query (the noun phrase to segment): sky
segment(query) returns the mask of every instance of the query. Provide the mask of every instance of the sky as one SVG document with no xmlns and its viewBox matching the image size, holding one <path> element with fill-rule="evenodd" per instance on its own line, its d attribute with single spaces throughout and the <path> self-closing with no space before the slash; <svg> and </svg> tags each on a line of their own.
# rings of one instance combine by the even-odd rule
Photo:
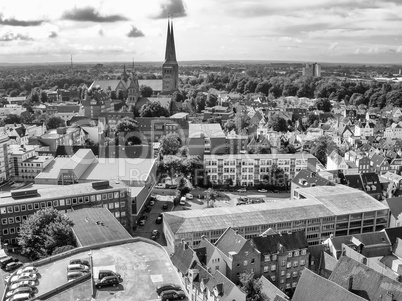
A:
<svg viewBox="0 0 402 301">
<path fill-rule="evenodd" d="M 173 19 L 177 61 L 208 60 L 254 60 L 383 64 L 402 64 L 402 0 L 214 0 L 70 0 L 66 1 L 44 0 L 13 0 L 0 2 L 0 63 L 69 62 L 72 54 L 74 62 L 99 62 L 164 61 L 168 13 Z"/>
</svg>

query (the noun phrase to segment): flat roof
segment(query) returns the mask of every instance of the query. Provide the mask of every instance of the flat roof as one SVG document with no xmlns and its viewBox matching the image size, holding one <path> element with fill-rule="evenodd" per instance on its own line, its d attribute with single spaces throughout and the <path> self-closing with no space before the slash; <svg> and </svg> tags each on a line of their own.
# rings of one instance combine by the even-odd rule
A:
<svg viewBox="0 0 402 301">
<path fill-rule="evenodd" d="M 98 193 L 102 193 L 121 188 L 124 189 L 129 187 L 123 183 L 114 181 L 109 181 L 109 187 L 102 189 L 95 189 L 92 187 L 92 183 L 85 183 L 70 185 L 58 185 L 46 186 L 43 188 L 38 188 L 35 186 L 24 189 L 20 189 L 12 191 L 7 192 L 0 194 L 0 205 L 11 205 L 39 201 L 53 200 L 58 198 L 60 199 L 68 197 L 80 196 L 84 194 Z M 19 198 L 14 199 L 11 195 L 12 192 L 19 192 L 32 190 L 33 189 L 37 189 L 38 195 L 33 197 Z"/>
<path fill-rule="evenodd" d="M 76 236 L 79 246 L 88 246 L 96 244 L 116 241 L 133 238 L 122 225 L 112 214 L 107 208 L 100 207 L 102 208 L 85 208 L 66 213 L 66 215 L 70 217 L 74 223 L 73 230 Z"/>
<path fill-rule="evenodd" d="M 304 195 L 303 191 L 310 192 L 310 195 L 304 199 L 277 199 L 267 203 L 258 204 L 243 206 L 214 208 L 206 209 L 170 212 L 165 214 L 165 220 L 175 234 L 223 229 L 230 227 L 239 227 L 256 226 L 266 224 L 274 224 L 293 221 L 352 214 L 356 213 L 369 212 L 377 210 L 388 210 L 388 208 L 367 194 L 359 190 L 340 185 L 335 189 L 331 186 L 304 188 L 298 189 L 299 193 Z"/>
<path fill-rule="evenodd" d="M 204 155 L 204 160 L 209 159 L 276 159 L 274 158 L 283 159 L 303 159 L 316 158 L 314 155 L 310 154 L 227 154 L 219 155 L 221 154 L 217 155 Z"/>
<path fill-rule="evenodd" d="M 224 138 L 226 137 L 224 133 L 220 124 L 216 123 L 211 123 L 195 124 L 191 123 L 190 125 L 189 123 L 189 138 L 199 138 L 203 137 L 212 138 Z"/>
</svg>

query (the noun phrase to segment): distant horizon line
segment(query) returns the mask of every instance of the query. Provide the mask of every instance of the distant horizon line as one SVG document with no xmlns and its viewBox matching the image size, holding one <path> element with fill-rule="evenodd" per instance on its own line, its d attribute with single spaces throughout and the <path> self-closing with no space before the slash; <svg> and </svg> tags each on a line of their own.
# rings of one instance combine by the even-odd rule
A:
<svg viewBox="0 0 402 301">
<path fill-rule="evenodd" d="M 371 66 L 397 66 L 402 67 L 402 66 L 395 63 L 362 63 L 340 62 L 301 61 L 301 60 L 266 60 L 238 59 L 230 59 L 226 60 L 214 59 L 206 59 L 204 60 L 184 60 L 182 61 L 178 60 L 179 66 L 181 62 L 182 64 L 197 63 L 219 63 L 227 63 L 231 62 L 236 63 L 275 63 L 298 64 L 315 63 L 331 65 L 349 65 L 364 66 L 362 65 Z M 71 61 L 49 61 L 45 62 L 0 62 L 0 66 L 25 65 L 71 65 Z M 95 64 L 127 64 L 128 67 L 131 67 L 132 61 L 80 61 L 74 62 L 73 60 L 73 65 Z M 135 61 L 135 64 L 162 64 L 163 60 L 159 61 Z"/>
</svg>

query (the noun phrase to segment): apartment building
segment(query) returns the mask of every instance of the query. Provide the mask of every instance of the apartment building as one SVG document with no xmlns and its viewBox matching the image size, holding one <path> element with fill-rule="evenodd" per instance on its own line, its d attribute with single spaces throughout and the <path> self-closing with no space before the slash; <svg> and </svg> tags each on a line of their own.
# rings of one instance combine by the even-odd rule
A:
<svg viewBox="0 0 402 301">
<path fill-rule="evenodd" d="M 247 186 L 253 186 L 261 184 L 264 176 L 268 173 L 272 165 L 276 165 L 284 170 L 284 172 L 290 180 L 300 171 L 305 169 L 316 170 L 317 159 L 312 154 L 235 154 L 231 155 L 204 155 L 204 167 L 207 174 L 212 182 L 224 184 L 227 179 L 231 178 L 236 185 Z"/>
<path fill-rule="evenodd" d="M 188 139 L 188 147 L 190 155 L 197 155 L 202 158 L 204 155 L 213 153 L 214 154 L 226 154 L 226 138 L 225 134 L 222 129 L 221 125 L 217 123 L 203 123 L 201 124 L 189 124 Z"/>
<path fill-rule="evenodd" d="M 349 235 L 379 231 L 387 227 L 389 220 L 389 208 L 362 191 L 342 185 L 312 187 L 295 189 L 291 200 L 277 199 L 266 203 L 204 210 L 178 211 L 166 213 L 163 223 L 163 229 L 167 242 L 168 250 L 174 250 L 176 245 L 184 239 L 192 246 L 198 245 L 203 235 L 214 244 L 217 240 L 228 227 L 232 227 L 247 239 L 259 235 L 270 228 L 280 233 L 292 231 L 305 231 L 308 245 L 316 245 L 331 235 L 338 236 Z"/>
<path fill-rule="evenodd" d="M 130 231 L 132 226 L 131 215 L 131 202 L 132 198 L 130 188 L 123 183 L 114 181 L 99 181 L 101 182 L 88 183 L 65 186 L 59 186 L 43 188 L 35 188 L 23 189 L 4 193 L 0 195 L 0 214 L 1 226 L 0 235 L 2 243 L 8 243 L 15 244 L 21 222 L 37 211 L 48 207 L 52 207 L 62 212 L 70 212 L 76 209 L 87 207 L 106 207 L 120 222 L 124 226 Z"/>
<path fill-rule="evenodd" d="M 9 136 L 4 132 L 0 132 L 0 183 L 1 183 L 10 179 L 11 175 L 11 161 L 10 148 L 10 144 L 11 144 Z"/>
<path fill-rule="evenodd" d="M 59 145 L 82 145 L 84 141 L 83 136 L 82 130 L 78 127 L 59 127 L 61 128 L 51 130 L 39 137 L 38 140 L 45 145 L 49 147 L 49 152 L 55 153 Z"/>
</svg>

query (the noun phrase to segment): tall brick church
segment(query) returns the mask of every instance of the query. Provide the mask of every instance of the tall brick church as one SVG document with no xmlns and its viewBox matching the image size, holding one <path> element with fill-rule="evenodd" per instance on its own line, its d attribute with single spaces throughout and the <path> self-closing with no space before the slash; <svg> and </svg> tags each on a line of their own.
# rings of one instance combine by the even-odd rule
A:
<svg viewBox="0 0 402 301">
<path fill-rule="evenodd" d="M 168 24 L 166 45 L 165 56 L 165 60 L 162 66 L 162 94 L 168 94 L 172 93 L 177 89 L 178 83 L 178 64 L 176 59 L 176 55 L 172 20 L 168 20 Z"/>
</svg>

